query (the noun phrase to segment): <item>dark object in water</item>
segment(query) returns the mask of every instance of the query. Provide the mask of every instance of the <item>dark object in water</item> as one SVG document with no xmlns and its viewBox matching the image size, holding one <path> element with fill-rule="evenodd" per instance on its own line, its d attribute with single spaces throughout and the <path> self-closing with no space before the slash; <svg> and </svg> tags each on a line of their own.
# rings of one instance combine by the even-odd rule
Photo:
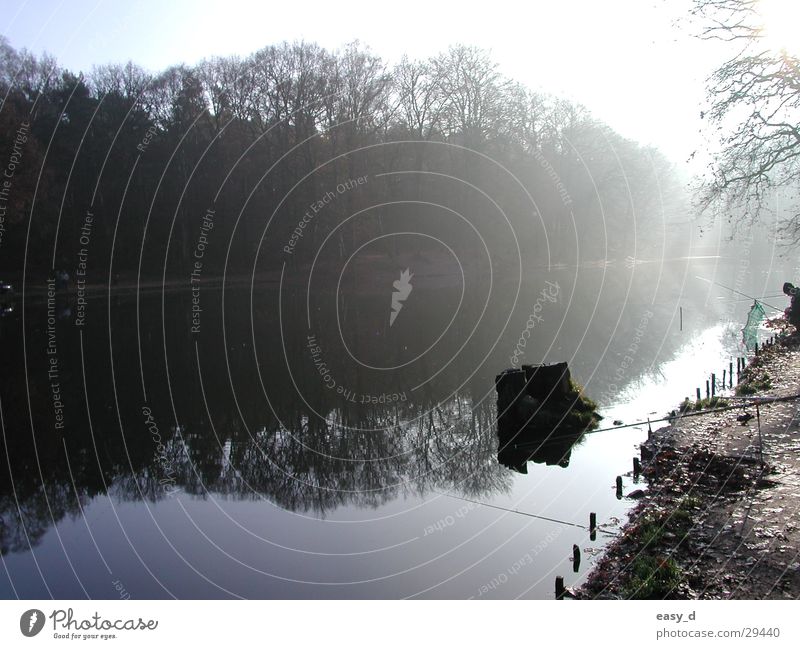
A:
<svg viewBox="0 0 800 649">
<path fill-rule="evenodd" d="M 623 425 L 623 421 L 621 420 L 617 419 L 613 421 L 613 425 L 615 426 L 619 426 Z"/>
<path fill-rule="evenodd" d="M 501 418 L 508 415 L 525 415 L 532 416 L 547 400 L 549 404 L 570 393 L 571 387 L 570 373 L 566 362 L 549 365 L 523 365 L 521 369 L 509 369 L 505 370 L 495 378 L 496 389 L 498 394 L 498 413 Z M 515 408 L 521 412 L 511 412 Z"/>
<path fill-rule="evenodd" d="M 498 435 L 499 441 L 498 462 L 521 473 L 527 473 L 527 461 L 565 467 L 569 465 L 571 449 L 588 428 L 595 427 L 600 418 L 596 413 L 596 404 L 582 395 L 580 388 L 571 381 L 567 362 L 549 365 L 525 365 L 518 369 L 507 369 L 497 376 L 495 382 L 498 395 Z"/>
<path fill-rule="evenodd" d="M 737 421 L 738 421 L 744 424 L 754 417 L 755 416 L 748 412 L 742 414 L 737 416 Z"/>
</svg>

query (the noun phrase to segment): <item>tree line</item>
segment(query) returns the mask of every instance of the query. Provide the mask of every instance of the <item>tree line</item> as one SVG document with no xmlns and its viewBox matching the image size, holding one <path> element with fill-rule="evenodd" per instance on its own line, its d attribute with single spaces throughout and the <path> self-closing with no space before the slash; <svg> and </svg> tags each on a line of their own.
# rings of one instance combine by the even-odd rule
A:
<svg viewBox="0 0 800 649">
<path fill-rule="evenodd" d="M 0 243 L 0 271 L 18 273 L 24 261 L 33 274 L 72 267 L 83 248 L 97 283 L 121 275 L 184 276 L 190 267 L 204 217 L 210 209 L 216 216 L 204 263 L 206 273 L 246 273 L 308 263 L 327 236 L 335 245 L 333 259 L 346 259 L 366 238 L 401 230 L 423 231 L 465 242 L 471 237 L 441 215 L 443 208 L 463 216 L 489 244 L 504 249 L 514 235 L 523 245 L 526 259 L 551 261 L 626 255 L 655 238 L 665 210 L 679 210 L 680 190 L 670 163 L 659 152 L 621 137 L 580 105 L 530 89 L 504 76 L 485 51 L 459 44 L 427 60 L 403 59 L 392 67 L 357 41 L 332 52 L 308 41 L 270 45 L 246 57 L 216 57 L 151 73 L 132 63 L 97 66 L 86 76 L 61 68 L 52 57 L 13 49 L 5 38 L 0 43 L 0 166 L 15 165 L 2 197 L 4 237 Z M 340 185 L 368 177 L 365 187 L 343 193 L 303 230 L 304 242 L 288 255 L 282 252 L 307 209 Z M 91 246 L 80 244 L 88 214 L 91 221 Z"/>
</svg>

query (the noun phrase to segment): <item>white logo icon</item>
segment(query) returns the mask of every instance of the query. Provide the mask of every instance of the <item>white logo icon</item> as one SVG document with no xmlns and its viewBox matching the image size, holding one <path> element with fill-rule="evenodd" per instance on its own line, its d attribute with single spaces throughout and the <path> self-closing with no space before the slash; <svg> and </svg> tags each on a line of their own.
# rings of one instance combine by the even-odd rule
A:
<svg viewBox="0 0 800 649">
<path fill-rule="evenodd" d="M 38 634 L 44 626 L 45 622 L 45 617 L 43 612 L 37 609 L 31 609 L 22 614 L 20 621 L 20 630 L 25 637 L 32 637 Z"/>
<path fill-rule="evenodd" d="M 391 306 L 392 310 L 390 316 L 390 327 L 392 326 L 403 305 L 402 304 L 408 297 L 413 288 L 410 282 L 413 275 L 407 267 L 400 275 L 400 279 L 393 282 L 393 286 L 395 290 L 392 294 L 392 302 Z"/>
</svg>

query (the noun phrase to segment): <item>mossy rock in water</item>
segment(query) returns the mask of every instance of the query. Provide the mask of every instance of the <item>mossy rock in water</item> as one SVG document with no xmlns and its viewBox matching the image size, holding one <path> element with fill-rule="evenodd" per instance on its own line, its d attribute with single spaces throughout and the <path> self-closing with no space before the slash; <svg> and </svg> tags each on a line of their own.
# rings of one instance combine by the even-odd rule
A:
<svg viewBox="0 0 800 649">
<path fill-rule="evenodd" d="M 597 411 L 597 404 L 583 394 L 582 387 L 572 380 L 566 362 L 547 366 L 525 366 L 504 371 L 495 378 L 498 397 L 498 413 L 501 436 L 513 435 L 522 430 L 553 431 L 557 429 L 565 433 L 580 432 L 596 427 L 601 418 Z"/>
<path fill-rule="evenodd" d="M 586 431 L 596 428 L 601 416 L 596 412 L 597 404 L 583 394 L 580 386 L 570 381 L 560 393 L 553 392 L 543 399 L 538 399 L 529 393 L 517 394 L 515 399 L 508 389 L 498 390 L 498 436 L 499 440 L 498 461 L 503 465 L 523 473 L 527 473 L 526 465 L 530 461 L 565 467 L 569 465 L 571 449 L 582 440 Z M 503 401 L 507 406 L 505 411 L 502 407 Z"/>
<path fill-rule="evenodd" d="M 567 432 L 589 430 L 596 428 L 602 416 L 597 413 L 597 404 L 591 399 L 584 395 L 580 386 L 574 382 L 570 380 L 570 389 L 567 393 L 551 397 L 538 405 L 536 410 L 530 413 L 522 422 L 526 427 L 533 426 L 550 430 L 557 429 Z"/>
</svg>

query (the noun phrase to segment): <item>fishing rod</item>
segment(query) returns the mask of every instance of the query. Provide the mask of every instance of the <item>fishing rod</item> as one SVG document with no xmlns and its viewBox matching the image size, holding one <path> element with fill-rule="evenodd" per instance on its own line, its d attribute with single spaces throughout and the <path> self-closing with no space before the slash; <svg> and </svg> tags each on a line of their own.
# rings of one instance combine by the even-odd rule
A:
<svg viewBox="0 0 800 649">
<path fill-rule="evenodd" d="M 721 301 L 730 302 L 746 302 L 750 300 L 750 299 L 754 299 L 760 302 L 765 299 L 772 299 L 784 297 L 783 295 L 767 295 L 758 297 L 742 299 L 733 297 L 731 298 L 727 298 L 720 296 L 717 299 Z"/>
<path fill-rule="evenodd" d="M 791 395 L 775 397 L 743 396 L 731 395 L 718 397 L 722 400 L 729 401 L 738 401 L 738 404 L 717 407 L 695 411 L 676 412 L 675 414 L 669 414 L 659 418 L 650 418 L 640 421 L 608 427 L 581 431 L 580 435 L 591 434 L 616 430 L 632 427 L 641 427 L 655 423 L 664 422 L 670 422 L 688 417 L 692 417 L 745 408 L 750 405 L 763 405 L 800 399 L 800 393 Z M 527 442 L 512 444 L 514 449 L 523 450 L 535 449 L 541 446 L 541 442 Z M 567 439 L 576 435 L 561 435 L 559 436 L 547 436 L 547 441 Z"/>
<path fill-rule="evenodd" d="M 574 527 L 582 529 L 589 530 L 589 526 L 540 515 L 533 514 L 500 506 L 482 502 L 448 493 L 440 492 L 432 490 L 436 494 L 447 497 L 460 500 L 481 506 L 497 509 L 505 512 L 518 514 L 546 521 Z M 603 528 L 603 526 L 598 526 L 594 529 L 604 534 L 615 537 L 615 533 Z"/>
<path fill-rule="evenodd" d="M 732 291 L 732 292 L 752 300 L 757 301 L 771 308 L 781 312 L 785 309 L 783 309 L 762 301 L 757 298 L 715 281 L 705 278 L 698 276 L 694 276 L 699 280 L 714 284 L 724 289 Z"/>
</svg>

